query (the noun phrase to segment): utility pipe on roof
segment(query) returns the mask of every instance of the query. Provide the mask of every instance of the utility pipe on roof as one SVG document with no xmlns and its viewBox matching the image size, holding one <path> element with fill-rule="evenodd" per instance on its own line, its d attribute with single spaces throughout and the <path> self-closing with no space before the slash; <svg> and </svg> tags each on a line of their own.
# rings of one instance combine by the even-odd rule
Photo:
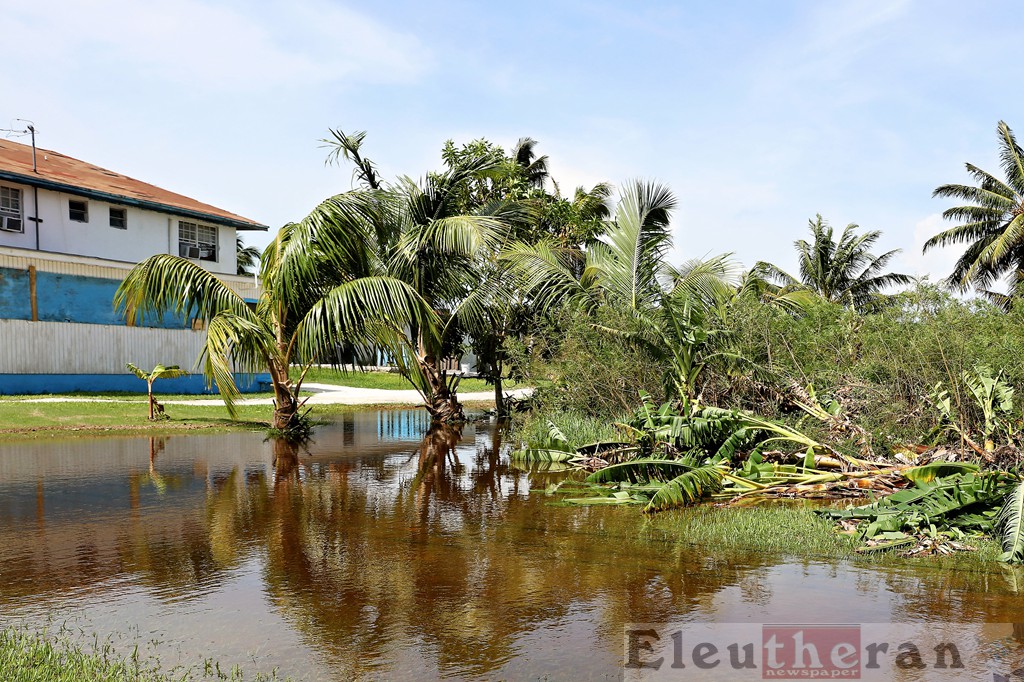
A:
<svg viewBox="0 0 1024 682">
<path fill-rule="evenodd" d="M 37 185 L 33 185 L 33 199 L 35 218 L 34 216 L 35 230 L 35 250 L 40 251 L 40 225 L 39 210 L 38 189 Z M 34 125 L 27 125 L 29 131 L 31 132 L 32 146 L 33 172 L 38 174 L 36 154 L 35 131 Z"/>
</svg>

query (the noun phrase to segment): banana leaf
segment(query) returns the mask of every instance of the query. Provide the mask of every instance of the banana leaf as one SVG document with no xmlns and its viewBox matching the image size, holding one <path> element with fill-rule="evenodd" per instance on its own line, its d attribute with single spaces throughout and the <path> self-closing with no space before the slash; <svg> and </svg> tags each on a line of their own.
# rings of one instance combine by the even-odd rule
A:
<svg viewBox="0 0 1024 682">
<path fill-rule="evenodd" d="M 843 510 L 833 509 L 818 511 L 821 515 L 835 519 L 865 520 L 870 522 L 860 530 L 861 539 L 872 538 L 881 533 L 901 531 L 906 528 L 915 528 L 930 524 L 953 527 L 959 517 L 974 524 L 984 521 L 984 510 L 998 505 L 1005 495 L 1007 487 L 1004 475 L 998 474 L 978 474 L 972 473 L 918 484 L 919 487 L 902 490 L 872 504 Z"/>
<path fill-rule="evenodd" d="M 933 462 L 929 464 L 904 470 L 902 474 L 906 479 L 918 485 L 930 483 L 939 478 L 943 478 L 959 474 L 974 473 L 978 472 L 980 468 L 977 464 L 962 462 Z"/>
<path fill-rule="evenodd" d="M 721 488 L 724 473 L 720 467 L 713 465 L 708 465 L 687 471 L 667 482 L 653 496 L 643 511 L 650 513 L 676 507 L 686 506 L 697 502 Z"/>
</svg>

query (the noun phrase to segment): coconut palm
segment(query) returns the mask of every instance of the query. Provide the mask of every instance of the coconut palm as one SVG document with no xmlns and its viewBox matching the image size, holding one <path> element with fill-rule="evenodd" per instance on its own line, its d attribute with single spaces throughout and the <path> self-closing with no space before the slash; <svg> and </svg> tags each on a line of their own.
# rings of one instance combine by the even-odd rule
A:
<svg viewBox="0 0 1024 682">
<path fill-rule="evenodd" d="M 543 188 L 549 176 L 548 165 L 548 159 L 546 155 L 538 157 L 535 151 L 537 141 L 529 137 L 522 137 L 511 150 L 511 157 L 519 168 L 522 175 L 530 187 L 537 189 Z"/>
<path fill-rule="evenodd" d="M 753 272 L 780 286 L 782 293 L 804 289 L 812 291 L 825 300 L 863 310 L 877 304 L 884 290 L 895 285 L 905 285 L 912 282 L 912 278 L 904 274 L 885 272 L 886 267 L 901 250 L 896 249 L 877 256 L 870 251 L 881 235 L 881 231 L 875 230 L 858 234 L 859 226 L 852 223 L 845 227 L 837 242 L 832 227 L 818 214 L 815 219 L 808 221 L 812 239 L 793 242 L 799 257 L 799 279 L 769 263 L 758 262 Z"/>
<path fill-rule="evenodd" d="M 985 293 L 999 277 L 1006 277 L 1011 295 L 1019 293 L 1024 275 L 1024 152 L 1018 144 L 1012 130 L 1001 120 L 997 127 L 1001 164 L 1005 181 L 969 163 L 964 166 L 978 185 L 947 184 L 934 189 L 933 196 L 969 202 L 943 211 L 943 219 L 957 222 L 957 225 L 934 236 L 925 243 L 923 251 L 952 244 L 967 244 L 967 249 L 957 261 L 946 282 L 961 291 L 972 285 Z"/>
<path fill-rule="evenodd" d="M 268 371 L 275 396 L 274 427 L 286 431 L 297 426 L 302 381 L 311 365 L 332 354 L 340 342 L 365 347 L 387 344 L 394 334 L 413 326 L 429 337 L 437 326 L 437 317 L 410 285 L 387 274 L 369 250 L 378 238 L 376 234 L 363 234 L 374 227 L 362 218 L 376 210 L 365 198 L 346 197 L 344 201 L 331 197 L 301 222 L 283 226 L 263 254 L 260 269 L 261 295 L 253 307 L 215 275 L 187 259 L 165 254 L 153 256 L 133 267 L 115 294 L 115 305 L 132 325 L 141 323 L 146 316 L 168 313 L 204 321 L 207 334 L 199 361 L 209 385 L 215 383 L 230 413 L 235 416 L 234 404 L 239 395 L 234 373 Z M 288 375 L 294 362 L 300 365 L 297 381 Z"/>
<path fill-rule="evenodd" d="M 560 246 L 554 239 L 533 245 L 515 244 L 503 256 L 519 271 L 526 289 L 543 310 L 564 306 L 593 316 L 606 309 L 618 314 L 626 323 L 614 327 L 595 321 L 595 327 L 638 343 L 664 362 L 666 393 L 679 397 L 695 398 L 700 372 L 712 358 L 724 353 L 717 322 L 733 292 L 734 267 L 728 255 L 689 262 L 678 268 L 669 267 L 664 260 L 671 245 L 670 217 L 676 201 L 669 189 L 654 182 L 637 181 L 627 183 L 602 240 L 591 244 L 578 264 L 579 250 Z"/>
<path fill-rule="evenodd" d="M 380 270 L 413 290 L 441 321 L 437 329 L 413 325 L 404 330 L 392 329 L 379 340 L 400 371 L 419 393 L 435 421 L 451 422 L 463 419 L 463 409 L 457 398 L 459 375 L 445 369 L 446 360 L 459 357 L 465 333 L 487 326 L 487 303 L 507 298 L 507 279 L 495 264 L 495 257 L 509 236 L 511 226 L 526 219 L 521 205 L 498 197 L 481 206 L 466 206 L 465 187 L 499 171 L 502 161 L 491 154 L 452 155 L 448 167 L 417 182 L 405 176 L 392 184 L 381 184 L 372 172 L 373 164 L 360 153 L 365 134 L 346 135 L 337 131 L 332 144 L 340 148 L 332 157 L 350 159 L 362 168 L 355 173 L 362 187 L 333 198 L 335 206 L 347 206 L 346 212 L 364 223 L 360 233 L 368 242 L 361 251 Z"/>
<path fill-rule="evenodd" d="M 260 259 L 260 251 L 254 246 L 246 246 L 240 235 L 236 237 L 236 274 L 241 275 L 251 275 L 254 269 L 258 264 Z"/>
</svg>

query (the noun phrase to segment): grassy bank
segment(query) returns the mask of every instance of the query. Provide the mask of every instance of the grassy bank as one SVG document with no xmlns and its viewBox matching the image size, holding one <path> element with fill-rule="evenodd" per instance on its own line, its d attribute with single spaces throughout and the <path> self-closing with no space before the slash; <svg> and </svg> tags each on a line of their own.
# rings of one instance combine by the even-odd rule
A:
<svg viewBox="0 0 1024 682">
<path fill-rule="evenodd" d="M 223 669 L 215 661 L 208 661 L 188 669 L 177 667 L 166 671 L 155 656 L 140 655 L 139 646 L 134 647 L 132 655 L 121 655 L 111 644 L 97 642 L 85 649 L 62 632 L 54 636 L 9 627 L 0 632 L 0 678 L 6 682 L 82 682 L 96 680 L 108 682 L 193 682 L 203 680 L 218 680 L 268 682 L 279 679 L 276 673 L 265 674 L 259 672 L 247 675 L 238 667 Z"/>
<path fill-rule="evenodd" d="M 158 433 L 205 429 L 258 429 L 266 427 L 271 408 L 267 406 L 238 406 L 238 420 L 232 420 L 223 405 L 168 405 L 166 409 L 170 419 L 152 422 L 148 421 L 145 401 L 61 402 L 31 402 L 23 400 L 2 400 L 0 404 L 0 438 L 30 435 L 44 435 L 57 432 L 137 432 Z"/>
<path fill-rule="evenodd" d="M 983 537 L 970 538 L 964 543 L 976 548 L 974 552 L 959 552 L 946 556 L 926 556 L 907 558 L 895 552 L 860 553 L 856 550 L 860 545 L 852 535 L 838 533 L 834 523 L 815 514 L 811 507 L 785 502 L 771 501 L 752 507 L 724 507 L 700 506 L 676 510 L 657 515 L 648 522 L 658 531 L 669 531 L 678 536 L 683 543 L 725 554 L 751 553 L 789 556 L 803 560 L 811 559 L 824 561 L 845 560 L 874 565 L 894 565 L 963 570 L 997 570 L 1004 566 L 999 563 L 1000 547 L 994 539 Z"/>
<path fill-rule="evenodd" d="M 238 419 L 231 419 L 224 405 L 166 405 L 168 419 L 150 422 L 147 417 L 146 401 L 62 402 L 30 402 L 26 400 L 0 400 L 0 441 L 4 441 L 76 435 L 166 435 L 200 431 L 205 433 L 242 430 L 262 431 L 268 428 L 272 412 L 271 405 L 241 405 L 237 407 Z M 311 416 L 328 421 L 338 414 L 373 409 L 406 409 L 418 407 L 392 404 L 368 405 L 319 404 L 311 406 Z M 486 409 L 490 403 L 466 402 L 467 410 Z"/>
<path fill-rule="evenodd" d="M 0 439 L 29 436 L 35 437 L 68 432 L 135 433 L 159 434 L 193 430 L 213 430 L 262 429 L 267 427 L 273 409 L 268 405 L 238 405 L 238 419 L 232 419 L 222 404 L 195 404 L 181 405 L 165 403 L 219 400 L 219 395 L 163 394 L 158 392 L 157 399 L 165 405 L 168 419 L 151 423 L 147 418 L 146 398 L 145 394 L 113 392 L 56 395 L 0 396 Z M 314 368 L 306 377 L 306 381 L 360 388 L 394 390 L 410 390 L 411 386 L 398 374 L 387 372 L 344 372 L 328 368 Z M 326 417 L 351 410 L 370 409 L 375 405 L 337 405 L 311 405 L 313 417 Z M 464 379 L 459 386 L 461 394 L 494 390 L 481 379 Z M 272 399 L 273 393 L 244 394 L 243 399 Z M 487 404 L 468 402 L 466 408 L 485 408 Z M 384 404 L 383 407 L 400 408 L 399 404 Z"/>
</svg>

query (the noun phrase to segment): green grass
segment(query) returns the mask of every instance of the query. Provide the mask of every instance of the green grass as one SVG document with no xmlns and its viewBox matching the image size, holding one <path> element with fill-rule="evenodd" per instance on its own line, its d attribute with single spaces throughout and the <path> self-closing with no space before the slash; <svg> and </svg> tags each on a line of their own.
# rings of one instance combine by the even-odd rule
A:
<svg viewBox="0 0 1024 682">
<path fill-rule="evenodd" d="M 223 671 L 219 664 L 210 659 L 185 670 L 179 666 L 166 671 L 156 656 L 141 653 L 137 644 L 129 655 L 120 654 L 111 643 L 95 641 L 89 648 L 84 648 L 70 638 L 70 631 L 61 630 L 56 636 L 15 628 L 0 629 L 0 680 L 7 682 L 82 682 L 96 680 L 108 682 L 190 682 L 202 680 L 229 680 L 233 682 L 278 680 L 276 671 L 269 674 L 257 672 L 248 676 L 237 665 Z"/>
<path fill-rule="evenodd" d="M 65 402 L 37 403 L 15 400 L 2 400 L 0 407 L 0 440 L 21 436 L 38 436 L 70 431 L 105 433 L 114 432 L 159 434 L 199 429 L 265 429 L 271 413 L 271 406 L 238 406 L 238 420 L 231 420 L 224 406 L 168 405 L 166 409 L 170 419 L 150 422 L 145 402 Z"/>
<path fill-rule="evenodd" d="M 147 394 L 139 393 L 108 391 L 106 392 L 74 392 L 62 394 L 31 394 L 0 397 L 0 402 L 34 402 L 40 399 L 59 398 L 98 400 L 113 402 L 129 402 L 147 404 Z M 216 393 L 204 394 L 180 394 L 162 393 L 157 388 L 155 395 L 158 401 L 162 403 L 167 401 L 208 400 L 220 400 L 220 395 Z M 257 398 L 268 399 L 275 397 L 272 392 L 243 393 L 242 399 L 253 399 Z"/>
<path fill-rule="evenodd" d="M 271 405 L 242 405 L 237 407 L 238 419 L 232 421 L 224 405 L 166 405 L 170 419 L 149 422 L 145 402 L 72 402 L 34 403 L 16 400 L 1 400 L 0 405 L 0 440 L 46 437 L 72 433 L 84 435 L 93 434 L 132 434 L 159 435 L 198 430 L 210 431 L 249 430 L 256 431 L 268 428 L 272 412 Z M 328 417 L 334 414 L 373 408 L 365 405 L 315 405 L 310 413 L 315 417 Z"/>
<path fill-rule="evenodd" d="M 620 436 L 613 425 L 608 420 L 589 416 L 577 411 L 547 411 L 541 414 L 531 411 L 520 417 L 515 421 L 512 434 L 512 442 L 525 444 L 531 447 L 542 447 L 549 443 L 549 420 L 559 428 L 574 448 L 598 442 L 619 440 Z"/>
<path fill-rule="evenodd" d="M 964 543 L 977 548 L 976 552 L 960 552 L 947 556 L 907 558 L 893 552 L 862 554 L 855 551 L 860 546 L 853 536 L 838 533 L 834 523 L 815 514 L 812 508 L 791 503 L 772 501 L 761 505 L 750 507 L 714 507 L 705 505 L 671 511 L 656 515 L 648 521 L 653 528 L 678 534 L 680 542 L 727 553 L 746 552 L 787 555 L 803 559 L 846 560 L 875 565 L 904 565 L 949 568 L 960 570 L 990 570 L 998 564 L 1001 549 L 995 539 L 983 537 L 971 538 Z"/>
<path fill-rule="evenodd" d="M 195 431 L 211 432 L 239 430 L 262 431 L 268 429 L 273 407 L 269 405 L 237 405 L 238 420 L 232 420 L 223 404 L 209 405 L 166 405 L 169 419 L 150 422 L 145 402 L 65 402 L 35 403 L 22 400 L 0 399 L 0 441 L 5 441 L 74 435 L 163 435 Z M 337 414 L 376 409 L 408 409 L 416 406 L 388 405 L 364 405 L 318 404 L 311 407 L 311 416 L 316 419 L 328 419 Z M 465 403 L 467 409 L 486 408 L 488 403 Z"/>
</svg>

